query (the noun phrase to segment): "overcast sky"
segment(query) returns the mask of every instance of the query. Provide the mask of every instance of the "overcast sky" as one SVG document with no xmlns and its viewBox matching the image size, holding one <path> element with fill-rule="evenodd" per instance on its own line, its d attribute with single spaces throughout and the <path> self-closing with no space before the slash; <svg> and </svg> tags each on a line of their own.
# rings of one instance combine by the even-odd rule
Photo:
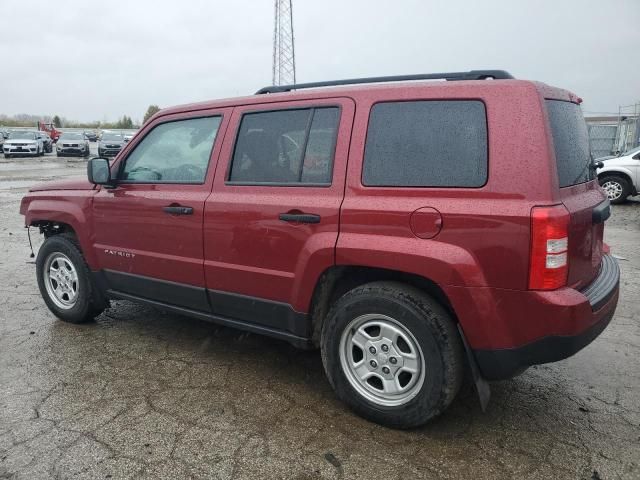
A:
<svg viewBox="0 0 640 480">
<path fill-rule="evenodd" d="M 163 106 L 252 93 L 271 82 L 273 15 L 273 0 L 125 0 L 94 1 L 58 0 L 49 3 L 32 0 L 0 0 L 0 113 L 56 114 L 75 120 L 114 120 L 124 114 L 140 121 L 149 103 Z M 395 0 L 294 0 L 294 24 L 298 82 L 364 76 L 496 68 L 509 70 L 516 78 L 533 79 L 571 90 L 584 98 L 585 112 L 617 112 L 618 106 L 640 101 L 640 0 Z"/>
</svg>

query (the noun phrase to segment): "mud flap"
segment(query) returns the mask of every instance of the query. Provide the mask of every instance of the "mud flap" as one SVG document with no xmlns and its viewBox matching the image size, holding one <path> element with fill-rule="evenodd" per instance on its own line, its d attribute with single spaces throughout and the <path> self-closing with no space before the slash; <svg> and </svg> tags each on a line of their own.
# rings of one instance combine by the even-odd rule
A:
<svg viewBox="0 0 640 480">
<path fill-rule="evenodd" d="M 460 323 L 457 326 L 465 348 L 471 371 L 478 395 L 482 411 L 485 412 L 491 396 L 490 388 L 489 384 L 482 376 L 474 356 L 466 340 L 466 338 L 461 328 Z"/>
</svg>

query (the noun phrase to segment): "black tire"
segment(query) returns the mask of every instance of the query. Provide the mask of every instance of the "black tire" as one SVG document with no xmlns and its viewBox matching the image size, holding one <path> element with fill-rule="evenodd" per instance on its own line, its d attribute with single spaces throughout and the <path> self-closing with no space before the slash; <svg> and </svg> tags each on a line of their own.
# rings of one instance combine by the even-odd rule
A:
<svg viewBox="0 0 640 480">
<path fill-rule="evenodd" d="M 4 158 L 6 159 L 10 159 L 11 157 L 12 156 L 8 154 L 4 154 Z"/>
<path fill-rule="evenodd" d="M 444 308 L 434 299 L 419 289 L 398 282 L 382 281 L 367 284 L 352 290 L 340 298 L 332 307 L 323 326 L 321 338 L 322 361 L 328 378 L 338 397 L 360 415 L 372 421 L 394 428 L 411 428 L 423 425 L 443 412 L 458 394 L 464 377 L 465 363 L 463 345 L 454 321 Z M 412 335 L 422 352 L 426 373 L 421 386 L 416 385 L 414 396 L 403 404 L 395 406 L 381 405 L 364 396 L 351 383 L 340 359 L 341 342 L 342 334 L 351 322 L 368 314 L 384 315 L 394 320 Z"/>
<path fill-rule="evenodd" d="M 43 298 L 50 311 L 63 321 L 76 324 L 83 323 L 91 320 L 105 310 L 91 277 L 90 270 L 82 254 L 74 234 L 65 233 L 52 236 L 46 239 L 39 251 L 36 261 L 36 268 L 38 285 Z M 60 308 L 50 295 L 45 284 L 45 267 L 49 258 L 56 253 L 61 253 L 69 259 L 75 269 L 78 278 L 77 287 L 77 299 L 71 308 Z"/>
<path fill-rule="evenodd" d="M 618 175 L 607 175 L 599 178 L 599 184 L 604 187 L 606 183 L 617 185 L 620 192 L 620 194 L 617 198 L 609 196 L 609 193 L 607 192 L 609 199 L 612 204 L 619 204 L 624 203 L 632 192 L 632 188 L 630 183 L 625 177 Z"/>
</svg>

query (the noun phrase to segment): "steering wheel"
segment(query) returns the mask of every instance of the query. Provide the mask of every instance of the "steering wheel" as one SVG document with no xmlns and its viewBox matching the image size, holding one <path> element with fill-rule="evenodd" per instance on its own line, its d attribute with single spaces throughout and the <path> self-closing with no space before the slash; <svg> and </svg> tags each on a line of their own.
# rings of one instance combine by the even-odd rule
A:
<svg viewBox="0 0 640 480">
<path fill-rule="evenodd" d="M 148 173 L 153 175 L 156 177 L 152 180 L 160 180 L 162 177 L 161 173 L 154 170 L 148 167 L 142 166 L 138 166 L 127 172 L 127 179 L 134 180 L 141 180 L 141 178 L 136 178 L 135 174 L 140 173 Z"/>
<path fill-rule="evenodd" d="M 300 148 L 300 145 L 287 134 L 279 136 L 280 149 L 282 153 L 285 158 L 287 169 L 291 164 L 291 156 L 290 158 L 291 153 L 295 151 Z"/>
</svg>

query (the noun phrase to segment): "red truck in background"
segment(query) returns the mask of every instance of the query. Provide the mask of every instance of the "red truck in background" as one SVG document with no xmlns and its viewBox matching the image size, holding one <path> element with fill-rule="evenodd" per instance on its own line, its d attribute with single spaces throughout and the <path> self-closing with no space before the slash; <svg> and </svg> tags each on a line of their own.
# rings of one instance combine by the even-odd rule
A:
<svg viewBox="0 0 640 480">
<path fill-rule="evenodd" d="M 38 130 L 47 132 L 52 139 L 54 143 L 57 142 L 62 133 L 61 131 L 57 130 L 53 123 L 49 122 L 50 123 L 41 122 L 43 121 L 38 121 Z"/>
</svg>

